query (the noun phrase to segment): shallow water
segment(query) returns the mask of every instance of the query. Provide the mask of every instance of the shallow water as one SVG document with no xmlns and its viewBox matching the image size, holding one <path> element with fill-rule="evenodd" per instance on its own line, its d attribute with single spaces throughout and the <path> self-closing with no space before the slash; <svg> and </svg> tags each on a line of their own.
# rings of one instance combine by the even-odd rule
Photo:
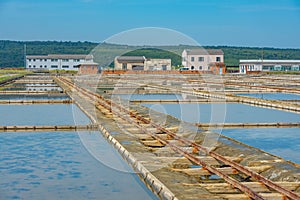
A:
<svg viewBox="0 0 300 200">
<path fill-rule="evenodd" d="M 74 104 L 33 104 L 31 105 L 0 105 L 0 126 L 26 125 L 77 125 L 75 124 L 81 125 L 85 125 L 90 123 L 89 118 Z"/>
<path fill-rule="evenodd" d="M 300 164 L 300 128 L 253 128 L 249 129 L 223 129 L 222 134 L 252 146 L 263 150 L 286 159 Z"/>
<path fill-rule="evenodd" d="M 30 132 L 0 133 L 0 169 L 1 173 L 0 184 L 0 199 L 59 199 L 146 199 L 157 199 L 146 187 L 134 173 L 127 173 L 115 170 L 110 167 L 115 165 L 127 172 L 132 172 L 130 168 L 122 159 L 118 153 L 105 141 L 100 133 L 94 132 L 77 132 Z M 81 142 L 81 135 L 86 144 L 91 144 L 94 153 L 98 155 L 97 159 L 91 156 Z M 107 163 L 101 162 L 103 159 Z"/>
<path fill-rule="evenodd" d="M 237 94 L 237 96 L 244 96 L 257 98 L 261 99 L 272 100 L 300 100 L 300 95 L 295 94 L 283 93 L 254 93 L 250 94 L 246 93 L 247 94 Z"/>
<path fill-rule="evenodd" d="M 0 96 L 0 100 L 66 100 L 71 99 L 66 95 L 23 95 L 17 94 L 19 95 L 13 94 L 1 94 Z"/>
<path fill-rule="evenodd" d="M 300 122 L 300 115 L 295 113 L 287 112 L 278 110 L 259 107 L 252 106 L 243 104 L 229 103 L 227 104 L 142 104 L 145 106 L 153 109 L 160 112 L 166 113 L 184 121 L 196 123 L 194 122 L 210 123 L 208 122 L 217 123 L 227 122 L 230 123 L 244 123 L 277 122 Z"/>
</svg>

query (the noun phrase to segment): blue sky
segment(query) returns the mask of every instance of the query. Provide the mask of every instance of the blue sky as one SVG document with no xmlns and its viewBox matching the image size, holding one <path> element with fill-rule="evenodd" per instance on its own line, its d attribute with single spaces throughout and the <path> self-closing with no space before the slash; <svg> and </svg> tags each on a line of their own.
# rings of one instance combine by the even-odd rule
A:
<svg viewBox="0 0 300 200">
<path fill-rule="evenodd" d="M 257 46 L 264 47 L 300 48 L 300 0 L 182 0 L 67 0 L 0 0 L 0 39 L 17 40 L 47 40 L 70 41 L 87 41 L 100 42 L 105 40 L 109 37 L 120 32 L 135 28 L 148 27 L 159 27 L 171 29 L 184 33 L 197 41 L 201 45 Z"/>
</svg>

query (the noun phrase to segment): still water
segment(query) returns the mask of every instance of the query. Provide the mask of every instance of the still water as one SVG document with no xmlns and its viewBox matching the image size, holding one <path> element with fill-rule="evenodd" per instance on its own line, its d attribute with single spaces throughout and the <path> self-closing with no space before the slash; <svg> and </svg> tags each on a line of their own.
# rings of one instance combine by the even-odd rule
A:
<svg viewBox="0 0 300 200">
<path fill-rule="evenodd" d="M 286 159 L 300 164 L 300 128 L 253 128 L 249 129 L 223 129 L 222 134 L 247 144 L 263 150 Z"/>
<path fill-rule="evenodd" d="M 84 131 L 82 132 L 31 132 L 0 133 L 0 169 L 1 173 L 0 184 L 0 200 L 13 199 L 31 199 L 35 200 L 42 199 L 106 199 L 110 200 L 119 199 L 158 199 L 146 187 L 140 180 L 137 175 L 133 173 L 130 167 L 123 161 L 118 152 L 107 143 L 100 133 L 95 131 L 89 132 Z M 88 142 L 92 140 L 93 152 L 101 156 L 96 159 L 89 153 L 80 140 L 81 136 Z M 117 164 L 122 171 L 112 168 Z"/>
<path fill-rule="evenodd" d="M 0 105 L 0 126 L 26 125 L 85 125 L 90 123 L 89 118 L 74 104 L 34 104 L 30 105 Z"/>
<path fill-rule="evenodd" d="M 56 94 L 50 95 L 39 95 L 41 94 L 35 95 L 30 95 L 22 94 L 24 95 L 18 94 L 19 95 L 13 94 L 1 94 L 0 96 L 0 100 L 66 100 L 71 99 L 66 95 L 54 95 Z"/>
<path fill-rule="evenodd" d="M 244 96 L 257 98 L 261 99 L 272 100 L 300 100 L 300 95 L 295 94 L 283 93 L 253 93 L 251 94 L 237 94 L 237 96 Z"/>
<path fill-rule="evenodd" d="M 194 123 L 198 122 L 207 123 L 211 122 L 216 123 L 226 122 L 230 123 L 243 123 L 276 122 L 300 122 L 300 115 L 295 113 L 288 112 L 272 109 L 258 107 L 242 104 L 231 103 L 225 104 L 218 104 L 212 103 L 214 104 L 142 104 L 145 106 L 154 110 L 171 115 L 177 118 L 185 121 Z"/>
</svg>

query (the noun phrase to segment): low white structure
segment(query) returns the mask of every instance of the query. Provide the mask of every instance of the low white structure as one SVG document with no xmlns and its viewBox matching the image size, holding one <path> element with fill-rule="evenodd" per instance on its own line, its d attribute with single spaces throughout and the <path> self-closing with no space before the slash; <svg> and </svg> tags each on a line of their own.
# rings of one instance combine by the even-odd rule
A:
<svg viewBox="0 0 300 200">
<path fill-rule="evenodd" d="M 240 60 L 239 65 L 239 72 L 243 74 L 254 72 L 269 71 L 300 71 L 300 60 L 264 60 L 258 59 L 260 60 Z"/>
<path fill-rule="evenodd" d="M 50 54 L 48 55 L 30 55 L 26 56 L 26 69 L 31 70 L 74 70 L 78 71 L 79 65 L 86 62 L 93 62 L 93 56 L 91 55 L 71 54 Z"/>
<path fill-rule="evenodd" d="M 147 71 L 166 70 L 171 70 L 171 59 L 159 59 L 147 58 L 144 56 L 116 56 L 114 62 L 114 69 L 117 70 L 142 70 Z"/>
<path fill-rule="evenodd" d="M 190 70 L 195 70 L 206 71 L 210 70 L 210 65 L 213 63 L 224 63 L 224 52 L 220 49 L 185 49 L 182 53 L 182 65 Z"/>
</svg>

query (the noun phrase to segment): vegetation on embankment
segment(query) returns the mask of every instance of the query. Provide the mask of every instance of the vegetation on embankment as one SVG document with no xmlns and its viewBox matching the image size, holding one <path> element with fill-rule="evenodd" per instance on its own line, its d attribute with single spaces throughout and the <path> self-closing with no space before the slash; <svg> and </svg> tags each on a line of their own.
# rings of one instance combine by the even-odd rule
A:
<svg viewBox="0 0 300 200">
<path fill-rule="evenodd" d="M 10 69 L 0 69 L 0 84 L 5 82 L 6 81 L 14 79 L 18 77 L 20 77 L 27 74 L 32 73 L 26 70 Z"/>
<path fill-rule="evenodd" d="M 48 41 L 28 41 L 30 42 L 0 40 L 0 67 L 24 67 L 24 48 L 26 44 L 26 55 L 67 54 L 88 54 L 92 52 L 96 55 L 95 61 L 101 63 L 101 67 L 110 66 L 113 61 L 115 56 L 119 56 L 124 54 L 133 55 L 132 51 L 137 55 L 151 56 L 153 58 L 171 58 L 173 66 L 181 65 L 181 54 L 184 49 L 189 49 L 198 48 L 200 47 L 183 45 L 173 46 L 147 46 L 132 46 L 102 43 L 101 44 L 89 42 L 70 42 Z M 217 46 L 204 46 L 204 48 L 215 48 L 222 49 L 224 53 L 226 66 L 237 66 L 240 59 L 300 59 L 300 49 L 286 49 L 272 48 L 250 47 Z M 159 51 L 156 49 L 161 49 L 164 51 Z"/>
</svg>

